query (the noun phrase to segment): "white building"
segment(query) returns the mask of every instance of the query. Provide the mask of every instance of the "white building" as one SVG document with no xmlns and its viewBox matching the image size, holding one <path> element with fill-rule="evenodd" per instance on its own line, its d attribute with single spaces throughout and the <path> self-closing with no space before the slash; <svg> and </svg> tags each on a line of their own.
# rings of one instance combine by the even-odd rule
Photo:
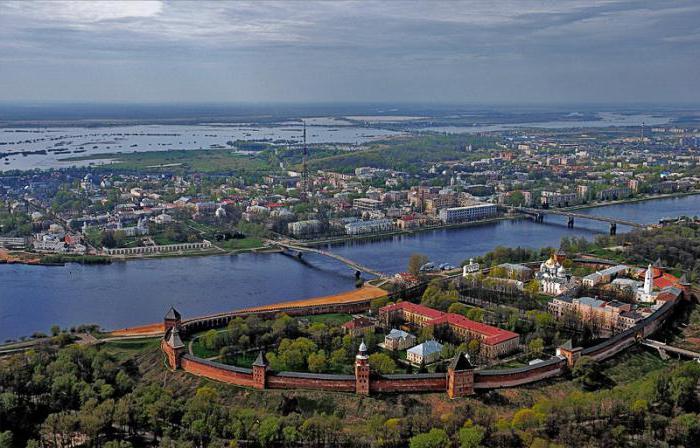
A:
<svg viewBox="0 0 700 448">
<path fill-rule="evenodd" d="M 440 354 L 443 347 L 441 344 L 434 340 L 429 340 L 412 348 L 407 351 L 407 360 L 412 363 L 417 364 L 428 364 L 440 359 Z"/>
<path fill-rule="evenodd" d="M 496 205 L 492 204 L 479 204 L 470 206 L 446 208 L 439 210 L 439 219 L 444 223 L 452 223 L 477 220 L 495 216 L 497 213 Z"/>
<path fill-rule="evenodd" d="M 312 220 L 298 221 L 296 222 L 288 223 L 288 232 L 294 236 L 299 237 L 308 236 L 316 234 L 320 232 L 322 227 L 322 223 L 318 220 Z"/>
<path fill-rule="evenodd" d="M 392 219 L 375 219 L 377 220 L 359 221 L 352 222 L 345 225 L 345 233 L 348 235 L 355 235 L 393 230 L 394 226 Z"/>
<path fill-rule="evenodd" d="M 469 263 L 463 266 L 463 277 L 467 277 L 470 274 L 476 273 L 480 270 L 480 266 L 479 264 L 474 262 L 473 258 L 469 258 Z"/>
<path fill-rule="evenodd" d="M 540 265 L 540 269 L 535 275 L 540 284 L 541 291 L 545 294 L 557 296 L 566 292 L 572 288 L 575 284 L 568 272 L 564 267 L 553 254 L 548 260 Z"/>
<path fill-rule="evenodd" d="M 396 329 L 392 329 L 385 337 L 384 344 L 385 348 L 389 350 L 404 350 L 415 345 L 416 341 L 416 337 L 409 333 L 402 330 Z"/>
</svg>

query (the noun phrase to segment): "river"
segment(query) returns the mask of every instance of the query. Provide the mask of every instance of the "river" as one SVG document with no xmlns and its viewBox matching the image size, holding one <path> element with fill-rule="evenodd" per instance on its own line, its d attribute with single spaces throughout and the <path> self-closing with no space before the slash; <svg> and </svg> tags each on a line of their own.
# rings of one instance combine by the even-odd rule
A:
<svg viewBox="0 0 700 448">
<path fill-rule="evenodd" d="M 159 321 L 169 306 L 174 305 L 185 317 L 243 307 L 330 294 L 355 287 L 353 272 L 340 263 L 318 255 L 306 254 L 303 262 L 280 254 L 243 254 L 239 255 L 138 260 L 97 266 L 68 265 L 61 267 L 14 265 L 0 265 L 0 341 L 29 335 L 37 331 L 47 332 L 52 324 L 68 327 L 86 323 L 96 323 L 107 329 L 111 329 Z M 328 246 L 331 250 L 351 259 L 386 273 L 404 271 L 410 254 L 417 252 L 427 254 L 434 262 L 447 262 L 457 265 L 463 260 L 486 252 L 497 246 L 524 246 L 534 248 L 558 245 L 561 237 L 578 235 L 591 238 L 608 232 L 608 224 L 577 219 L 575 229 L 568 229 L 563 217 L 547 216 L 543 225 L 528 220 L 504 221 L 455 229 L 434 231 L 370 241 Z M 700 195 L 655 200 L 587 209 L 580 212 L 611 216 L 646 223 L 655 223 L 663 217 L 700 214 Z M 619 225 L 618 232 L 628 230 Z"/>
</svg>

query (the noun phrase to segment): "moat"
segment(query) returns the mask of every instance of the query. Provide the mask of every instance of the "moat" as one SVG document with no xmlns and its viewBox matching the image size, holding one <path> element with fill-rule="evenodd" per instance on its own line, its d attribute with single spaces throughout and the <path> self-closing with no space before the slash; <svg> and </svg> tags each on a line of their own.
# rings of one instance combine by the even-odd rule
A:
<svg viewBox="0 0 700 448">
<path fill-rule="evenodd" d="M 278 254 L 243 254 L 245 255 L 140 260 L 99 266 L 68 265 L 61 267 L 14 265 L 0 265 L 0 341 L 30 335 L 37 331 L 46 332 L 53 323 L 65 327 L 88 323 L 95 323 L 110 329 L 158 321 L 170 305 L 176 306 L 184 315 L 189 316 L 244 307 L 325 295 L 354 288 L 354 273 L 342 264 L 321 256 L 306 255 L 303 262 Z M 548 216 L 544 224 L 537 224 L 528 220 L 506 221 L 456 229 L 434 231 L 367 242 L 355 242 L 327 247 L 332 251 L 383 272 L 390 273 L 404 270 L 410 253 L 422 252 L 434 261 L 458 264 L 464 259 L 482 254 L 498 246 L 557 247 L 562 236 L 584 236 L 590 239 L 609 230 L 606 223 L 578 220 L 574 229 L 568 229 L 563 217 Z M 644 223 L 654 223 L 665 217 L 700 214 L 700 195 L 656 200 L 588 209 L 580 212 L 621 218 Z M 620 226 L 619 232 L 629 230 Z"/>
</svg>

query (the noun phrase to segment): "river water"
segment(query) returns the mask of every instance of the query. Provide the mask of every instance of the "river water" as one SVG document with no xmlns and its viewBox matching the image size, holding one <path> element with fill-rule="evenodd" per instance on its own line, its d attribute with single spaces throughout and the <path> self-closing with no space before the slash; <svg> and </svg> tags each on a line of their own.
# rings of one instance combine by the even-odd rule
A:
<svg viewBox="0 0 700 448">
<path fill-rule="evenodd" d="M 0 341 L 47 330 L 53 324 L 68 327 L 85 323 L 96 323 L 107 329 L 112 329 L 159 321 L 170 305 L 175 305 L 185 317 L 249 306 L 330 294 L 354 288 L 354 273 L 339 262 L 312 254 L 305 254 L 303 261 L 278 254 L 241 254 L 243 255 L 138 260 L 101 266 L 85 266 L 71 264 L 61 267 L 14 265 L 0 265 Z M 482 254 L 498 246 L 524 246 L 534 248 L 558 245 L 561 237 L 578 235 L 591 238 L 608 232 L 608 224 L 594 221 L 577 220 L 575 229 L 568 229 L 563 217 L 547 216 L 543 225 L 528 220 L 504 221 L 456 229 L 434 231 L 367 242 L 358 242 L 329 246 L 329 250 L 386 273 L 405 271 L 409 255 L 418 252 L 428 255 L 433 261 L 459 264 L 462 260 Z M 644 223 L 656 223 L 660 218 L 684 215 L 700 215 L 700 195 L 594 208 L 582 212 L 621 218 Z M 618 232 L 627 231 L 623 226 L 618 226 Z"/>
</svg>

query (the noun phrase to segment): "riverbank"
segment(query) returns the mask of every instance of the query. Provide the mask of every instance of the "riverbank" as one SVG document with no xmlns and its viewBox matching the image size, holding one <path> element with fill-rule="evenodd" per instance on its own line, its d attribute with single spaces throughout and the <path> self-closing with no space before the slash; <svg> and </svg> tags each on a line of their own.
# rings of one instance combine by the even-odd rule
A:
<svg viewBox="0 0 700 448">
<path fill-rule="evenodd" d="M 614 201 L 595 202 L 558 209 L 564 211 L 568 210 L 572 211 L 579 210 L 619 205 L 649 201 L 653 200 L 677 198 L 696 195 L 700 194 L 699 190 L 695 190 L 687 192 L 682 192 L 663 194 L 651 195 L 622 199 Z"/>
<path fill-rule="evenodd" d="M 318 239 L 310 240 L 294 240 L 296 245 L 313 247 L 314 246 L 330 244 L 330 245 L 356 241 L 367 241 L 383 239 L 396 236 L 402 236 L 413 235 L 438 230 L 444 230 L 464 228 L 505 221 L 525 219 L 527 215 L 521 214 L 516 215 L 506 215 L 493 218 L 443 225 L 438 225 L 426 226 L 408 230 L 395 230 L 387 232 L 366 234 L 367 235 L 349 235 Z"/>
</svg>

